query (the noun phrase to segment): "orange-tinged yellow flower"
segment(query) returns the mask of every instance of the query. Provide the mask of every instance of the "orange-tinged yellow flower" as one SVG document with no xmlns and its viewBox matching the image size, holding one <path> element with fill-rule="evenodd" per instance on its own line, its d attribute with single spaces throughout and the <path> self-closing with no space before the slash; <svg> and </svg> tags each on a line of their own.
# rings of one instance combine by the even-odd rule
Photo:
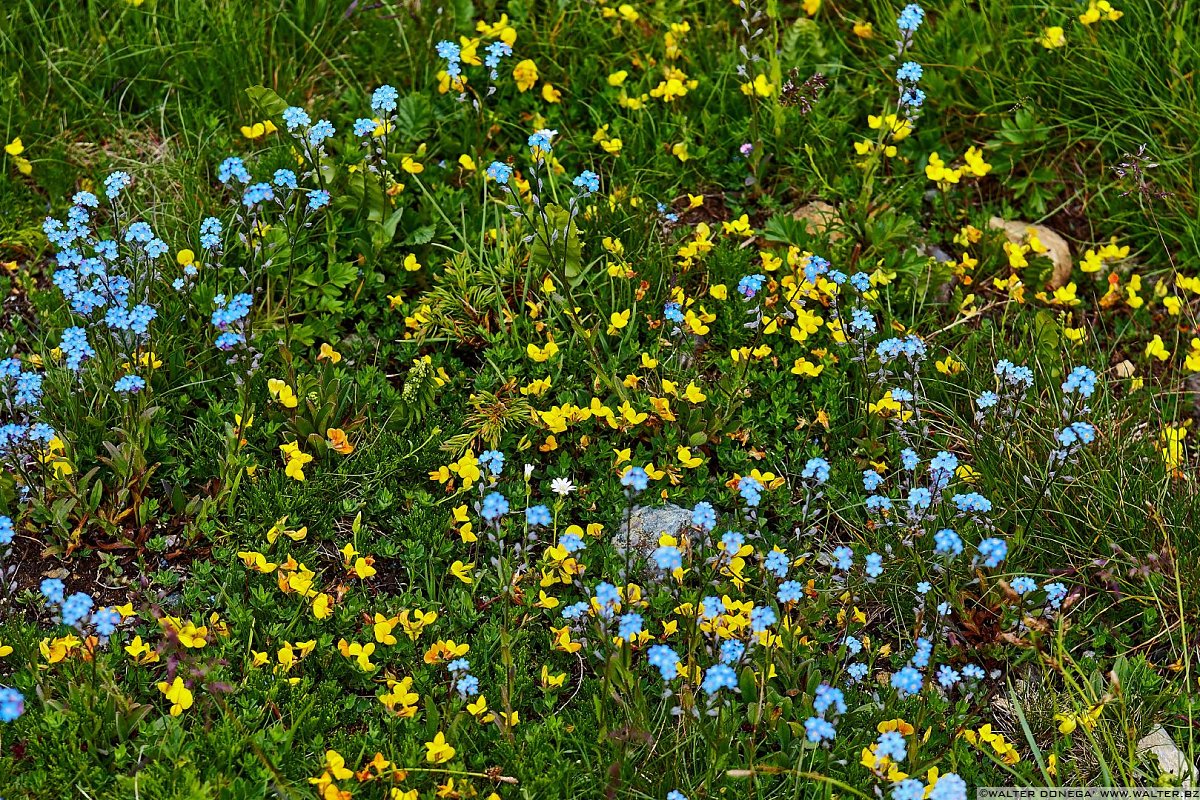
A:
<svg viewBox="0 0 1200 800">
<path fill-rule="evenodd" d="M 319 350 L 318 359 L 320 361 L 328 360 L 330 364 L 338 364 L 342 359 L 341 354 L 329 343 L 322 343 Z"/>
<path fill-rule="evenodd" d="M 345 431 L 339 428 L 328 428 L 326 432 L 327 441 L 331 449 L 343 455 L 348 455 L 354 451 L 354 445 L 349 441 Z"/>
</svg>

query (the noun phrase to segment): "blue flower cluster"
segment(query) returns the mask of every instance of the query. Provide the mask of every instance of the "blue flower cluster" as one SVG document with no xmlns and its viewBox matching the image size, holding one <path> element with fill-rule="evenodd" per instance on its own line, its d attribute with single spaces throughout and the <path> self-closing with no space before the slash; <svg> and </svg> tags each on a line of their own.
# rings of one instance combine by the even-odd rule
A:
<svg viewBox="0 0 1200 800">
<path fill-rule="evenodd" d="M 500 492 L 492 492 L 484 497 L 480 513 L 483 518 L 489 522 L 493 522 L 509 512 L 510 508 L 508 500 Z"/>
<path fill-rule="evenodd" d="M 25 708 L 23 695 L 16 689 L 0 685 L 0 722 L 7 723 L 15 722 L 24 712 Z"/>
<path fill-rule="evenodd" d="M 736 290 L 747 299 L 751 299 L 755 297 L 761 289 L 766 279 L 764 275 L 760 274 L 752 274 L 741 277 Z"/>
<path fill-rule="evenodd" d="M 438 57 L 446 61 L 445 70 L 452 81 L 461 76 L 461 49 L 459 45 L 449 40 L 442 40 L 436 44 L 435 49 Z"/>
</svg>

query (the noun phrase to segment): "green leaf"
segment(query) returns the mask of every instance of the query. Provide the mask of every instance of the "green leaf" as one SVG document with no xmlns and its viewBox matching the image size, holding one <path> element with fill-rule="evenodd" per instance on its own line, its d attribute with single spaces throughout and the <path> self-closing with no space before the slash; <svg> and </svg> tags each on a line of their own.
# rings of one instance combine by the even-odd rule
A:
<svg viewBox="0 0 1200 800">
<path fill-rule="evenodd" d="M 410 232 L 400 244 L 407 247 L 423 245 L 432 241 L 436 232 L 436 227 L 433 225 L 423 225 Z"/>
<path fill-rule="evenodd" d="M 739 677 L 739 688 L 741 692 L 743 701 L 747 703 L 756 703 L 758 698 L 758 690 L 756 677 L 752 667 L 746 666 L 742 671 Z"/>
<path fill-rule="evenodd" d="M 328 268 L 328 282 L 339 288 L 344 288 L 353 282 L 358 276 L 358 267 L 353 263 L 341 262 L 343 263 L 331 263 Z"/>
<path fill-rule="evenodd" d="M 538 232 L 530 244 L 530 255 L 533 265 L 542 270 L 563 274 L 566 280 L 573 286 L 579 285 L 585 277 L 582 270 L 582 248 L 577 225 L 571 220 L 569 212 L 554 204 L 548 204 L 543 208 L 544 218 L 540 217 L 537 222 Z"/>
<path fill-rule="evenodd" d="M 278 119 L 289 106 L 287 102 L 272 90 L 260 85 L 246 88 L 245 92 L 253 105 L 265 118 Z"/>
<path fill-rule="evenodd" d="M 402 137 L 402 141 L 411 143 L 423 140 L 433 122 L 432 109 L 429 98 L 422 94 L 413 93 L 399 99 L 397 103 L 396 116 L 396 128 L 398 136 Z"/>
</svg>

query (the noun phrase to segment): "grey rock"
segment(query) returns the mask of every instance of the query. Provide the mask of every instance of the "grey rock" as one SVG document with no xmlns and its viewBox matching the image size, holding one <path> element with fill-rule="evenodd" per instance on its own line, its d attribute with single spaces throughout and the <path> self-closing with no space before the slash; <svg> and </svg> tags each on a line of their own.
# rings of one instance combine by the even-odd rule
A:
<svg viewBox="0 0 1200 800">
<path fill-rule="evenodd" d="M 617 552 L 623 555 L 628 551 L 649 559 L 657 547 L 660 536 L 665 533 L 676 537 L 691 524 L 692 511 L 672 504 L 667 504 L 660 506 L 637 506 L 632 509 L 628 523 L 613 543 Z"/>
<path fill-rule="evenodd" d="M 1137 743 L 1137 753 L 1148 752 L 1156 757 L 1161 770 L 1182 779 L 1181 786 L 1186 787 L 1192 786 L 1192 779 L 1195 775 L 1195 771 L 1187 756 L 1175 743 L 1162 726 L 1157 726 Z"/>
</svg>

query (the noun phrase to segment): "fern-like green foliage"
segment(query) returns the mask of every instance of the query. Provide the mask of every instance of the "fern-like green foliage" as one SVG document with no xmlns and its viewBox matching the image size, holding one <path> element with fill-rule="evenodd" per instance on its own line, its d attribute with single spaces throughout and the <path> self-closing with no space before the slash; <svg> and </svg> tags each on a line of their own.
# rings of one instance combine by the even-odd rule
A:
<svg viewBox="0 0 1200 800">
<path fill-rule="evenodd" d="M 515 274 L 510 266 L 505 263 L 484 266 L 461 253 L 451 259 L 444 271 L 435 278 L 435 284 L 425 296 L 426 306 L 421 313 L 423 321 L 416 334 L 417 341 L 446 338 L 459 343 L 479 347 L 483 346 L 488 336 L 501 328 L 504 312 L 510 306 L 504 289 L 513 286 Z"/>
</svg>

